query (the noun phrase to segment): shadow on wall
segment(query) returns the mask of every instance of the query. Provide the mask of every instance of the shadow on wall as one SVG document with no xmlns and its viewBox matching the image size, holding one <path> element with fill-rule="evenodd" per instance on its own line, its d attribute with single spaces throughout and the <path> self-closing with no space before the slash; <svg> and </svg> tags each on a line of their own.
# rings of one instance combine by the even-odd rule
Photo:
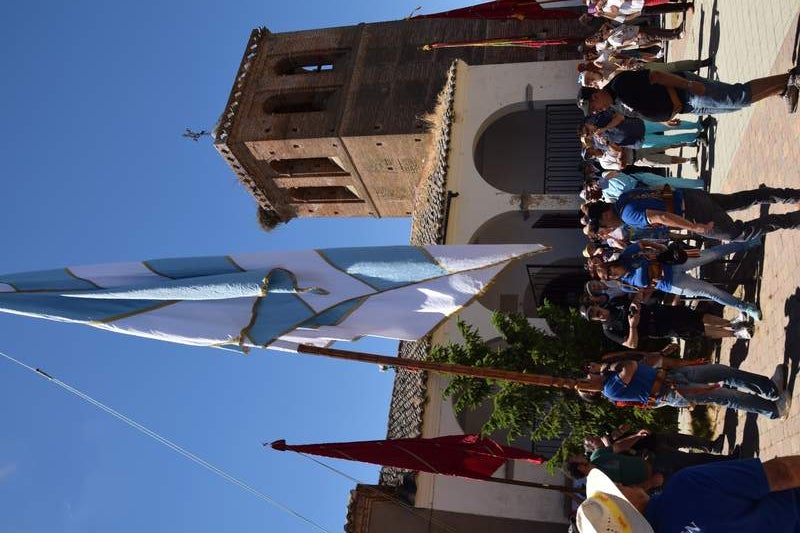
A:
<svg viewBox="0 0 800 533">
<path fill-rule="evenodd" d="M 527 193 L 540 194 L 544 192 L 543 171 L 544 167 L 545 149 L 546 114 L 544 110 L 529 110 L 525 109 L 502 116 L 488 126 L 478 139 L 474 152 L 474 162 L 476 170 L 487 183 L 502 191 L 514 194 Z"/>
</svg>

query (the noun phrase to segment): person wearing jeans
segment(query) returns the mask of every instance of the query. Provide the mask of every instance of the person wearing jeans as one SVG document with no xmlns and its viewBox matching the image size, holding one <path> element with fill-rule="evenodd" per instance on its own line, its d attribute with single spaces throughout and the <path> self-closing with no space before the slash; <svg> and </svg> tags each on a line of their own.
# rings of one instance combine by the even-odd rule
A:
<svg viewBox="0 0 800 533">
<path fill-rule="evenodd" d="M 638 61 L 634 59 L 619 60 L 615 63 L 607 62 L 603 63 L 598 61 L 585 63 L 578 67 L 579 71 L 578 80 L 579 85 L 598 89 L 602 88 L 619 73 L 629 70 L 641 70 L 671 72 L 682 72 L 695 71 L 713 64 L 713 57 L 705 60 L 689 60 L 670 62 L 651 61 L 647 62 Z M 615 55 L 623 51 L 614 51 Z M 626 63 L 622 65 L 618 64 L 624 61 Z"/>
<path fill-rule="evenodd" d="M 730 254 L 751 248 L 760 244 L 759 240 L 754 239 L 746 242 L 732 242 L 727 244 L 704 249 L 700 253 L 699 257 L 689 259 L 681 265 L 664 265 L 665 269 L 669 268 L 672 272 L 672 280 L 667 289 L 660 289 L 685 298 L 707 298 L 723 305 L 732 307 L 749 315 L 756 320 L 761 319 L 761 314 L 755 306 L 734 296 L 710 282 L 696 278 L 689 274 L 691 270 L 723 258 Z"/>
<path fill-rule="evenodd" d="M 664 192 L 631 191 L 624 195 L 613 205 L 599 203 L 586 208 L 586 215 L 597 222 L 599 227 L 614 228 L 623 224 L 636 227 L 644 227 L 656 225 L 685 230 L 723 241 L 746 241 L 762 237 L 767 233 L 783 229 L 800 229 L 800 211 L 794 211 L 783 214 L 770 214 L 748 221 L 734 220 L 728 213 L 761 204 L 800 204 L 800 188 L 776 188 L 763 185 L 756 189 L 727 193 L 709 193 L 702 190 L 677 188 L 668 192 L 669 201 Z"/>
<path fill-rule="evenodd" d="M 690 231 L 696 231 L 698 225 L 704 225 L 702 232 L 705 236 L 724 241 L 745 241 L 758 238 L 770 232 L 782 229 L 797 229 L 800 225 L 800 210 L 782 214 L 770 214 L 748 221 L 734 220 L 727 212 L 742 210 L 760 204 L 800 204 L 800 189 L 786 188 L 775 188 L 762 185 L 757 189 L 725 194 L 693 190 L 683 190 L 684 210 L 683 218 L 696 228 Z"/>
<path fill-rule="evenodd" d="M 644 148 L 667 148 L 696 143 L 700 134 L 703 130 L 703 121 L 689 122 L 683 121 L 675 125 L 653 122 L 633 117 L 627 117 L 620 113 L 603 112 L 593 116 L 586 120 L 582 129 L 582 135 L 592 135 L 592 142 L 601 149 L 609 144 L 620 147 L 637 149 Z M 668 136 L 666 132 L 676 132 Z"/>
<path fill-rule="evenodd" d="M 777 400 L 781 399 L 781 392 L 770 378 L 724 365 L 715 364 L 676 368 L 669 371 L 666 376 L 666 382 L 669 386 L 665 394 L 658 398 L 657 402 L 675 407 L 686 407 L 697 404 L 712 404 L 737 410 L 759 414 L 773 419 L 780 417 Z M 722 383 L 728 387 L 712 387 L 708 384 Z"/>
<path fill-rule="evenodd" d="M 622 253 L 619 260 L 595 266 L 595 274 L 602 280 L 618 280 L 631 292 L 636 292 L 640 289 L 652 288 L 687 298 L 707 298 L 723 305 L 732 307 L 756 320 L 761 320 L 761 312 L 754 304 L 748 303 L 709 282 L 694 277 L 688 273 L 693 269 L 720 259 L 731 253 L 748 249 L 761 244 L 757 239 L 746 242 L 734 242 L 702 250 L 698 257 L 690 258 L 683 263 L 674 265 L 659 263 L 641 251 L 640 244 L 631 244 Z M 658 271 L 658 278 L 654 277 L 654 270 Z"/>
<path fill-rule="evenodd" d="M 701 77 L 691 72 L 683 72 L 678 75 L 685 78 L 689 84 L 701 84 L 704 88 L 701 95 L 688 90 L 679 93 L 684 106 L 683 112 L 699 115 L 721 114 L 736 111 L 749 106 L 752 101 L 752 89 L 749 83 L 727 83 Z"/>
<path fill-rule="evenodd" d="M 646 358 L 641 361 L 629 359 L 596 365 L 590 368 L 589 380 L 601 386 L 603 395 L 613 401 L 634 402 L 653 407 L 668 405 L 676 407 L 687 407 L 698 404 L 711 404 L 758 414 L 774 419 L 787 416 L 790 405 L 790 392 L 785 390 L 786 370 L 785 365 L 778 365 L 774 381 L 768 377 L 719 364 L 680 366 L 668 358 L 660 358 L 664 369 L 659 371 Z M 631 357 L 637 355 L 631 351 Z"/>
<path fill-rule="evenodd" d="M 656 188 L 665 186 L 687 188 L 703 188 L 705 182 L 701 179 L 692 179 L 673 177 L 665 177 L 654 173 L 646 172 L 605 171 L 587 192 L 582 193 L 584 198 L 589 201 L 601 199 L 605 202 L 614 203 L 624 193 L 642 186 L 652 188 Z"/>
<path fill-rule="evenodd" d="M 585 88 L 581 91 L 579 106 L 587 116 L 606 110 L 613 106 L 624 111 L 625 115 L 634 116 L 657 122 L 664 122 L 684 113 L 702 115 L 733 112 L 747 107 L 756 102 L 772 96 L 780 96 L 788 102 L 790 112 L 796 112 L 798 101 L 799 70 L 795 67 L 787 73 L 755 79 L 742 83 L 726 83 L 702 78 L 691 73 L 675 73 L 655 71 L 627 71 L 618 74 L 600 90 Z"/>
<path fill-rule="evenodd" d="M 702 121 L 698 120 L 693 122 L 683 121 L 676 125 L 670 125 L 663 123 L 643 120 L 645 128 L 645 137 L 642 144 L 642 148 L 647 148 L 665 146 L 672 147 L 678 145 L 683 145 L 696 143 L 700 134 L 703 130 Z M 682 131 L 668 136 L 667 132 L 678 132 Z"/>
</svg>

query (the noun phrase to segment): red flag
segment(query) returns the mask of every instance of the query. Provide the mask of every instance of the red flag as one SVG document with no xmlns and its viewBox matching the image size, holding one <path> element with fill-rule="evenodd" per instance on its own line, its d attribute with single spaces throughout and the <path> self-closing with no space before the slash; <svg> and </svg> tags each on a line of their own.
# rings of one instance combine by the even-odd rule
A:
<svg viewBox="0 0 800 533">
<path fill-rule="evenodd" d="M 546 459 L 521 449 L 503 446 L 488 438 L 482 438 L 478 435 L 453 435 L 434 438 L 420 438 L 300 445 L 287 445 L 284 439 L 271 443 L 272 448 L 283 451 L 287 450 L 342 459 L 358 461 L 419 471 L 481 479 L 489 478 L 508 459 L 519 459 L 536 464 L 542 464 Z"/>
<path fill-rule="evenodd" d="M 459 18 L 482 19 L 509 19 L 526 20 L 561 19 L 578 18 L 581 14 L 577 11 L 561 9 L 548 9 L 541 7 L 540 2 L 529 0 L 496 0 L 493 1 L 453 10 L 433 14 L 412 16 L 411 19 L 424 18 Z"/>
</svg>

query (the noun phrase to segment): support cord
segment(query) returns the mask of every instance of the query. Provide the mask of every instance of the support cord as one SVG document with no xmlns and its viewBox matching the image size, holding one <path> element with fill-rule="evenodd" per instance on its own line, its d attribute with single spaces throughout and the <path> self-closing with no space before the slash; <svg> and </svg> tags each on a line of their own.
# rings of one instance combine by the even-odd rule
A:
<svg viewBox="0 0 800 533">
<path fill-rule="evenodd" d="M 157 441 L 195 463 L 239 487 L 261 500 L 270 504 L 304 522 L 314 528 L 325 533 L 331 533 L 328 529 L 279 502 L 269 496 L 187 450 L 170 440 L 158 434 L 110 407 L 48 374 L 44 371 L 30 366 L 0 351 L 1 356 L 14 363 L 37 374 L 67 391 L 93 405 Z"/>
<path fill-rule="evenodd" d="M 366 489 L 385 498 L 389 499 L 400 505 L 405 510 L 415 515 L 424 521 L 428 520 L 442 529 L 453 533 L 457 533 L 457 529 L 449 524 L 433 517 L 432 514 L 433 509 L 421 508 L 414 507 L 396 495 L 377 490 L 364 482 L 308 454 L 301 452 L 295 452 L 307 459 L 351 481 L 361 485 Z M 426 517 L 427 513 L 431 516 Z"/>
</svg>

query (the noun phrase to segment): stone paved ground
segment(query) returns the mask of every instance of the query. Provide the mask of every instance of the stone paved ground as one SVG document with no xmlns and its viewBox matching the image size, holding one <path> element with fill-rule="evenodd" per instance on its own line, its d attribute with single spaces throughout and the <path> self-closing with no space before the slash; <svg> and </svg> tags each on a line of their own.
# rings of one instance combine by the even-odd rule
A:
<svg viewBox="0 0 800 533">
<path fill-rule="evenodd" d="M 670 49 L 670 59 L 706 57 L 708 51 L 716 49 L 716 76 L 723 81 L 743 81 L 771 74 L 784 73 L 794 62 L 800 0 L 696 0 L 697 10 L 688 18 L 687 37 Z M 770 98 L 744 111 L 728 115 L 719 115 L 715 137 L 711 187 L 712 191 L 729 192 L 757 187 L 761 183 L 786 187 L 800 187 L 800 113 L 788 116 L 783 102 L 777 98 Z M 761 282 L 757 293 L 764 316 L 752 341 L 723 342 L 721 363 L 739 364 L 745 370 L 771 375 L 777 363 L 794 361 L 795 369 L 800 359 L 800 230 L 771 233 L 766 239 Z M 715 416 L 717 427 L 737 443 L 766 459 L 777 455 L 800 454 L 800 390 L 794 393 L 795 405 L 788 420 L 778 421 L 720 411 Z M 744 219 L 754 216 L 759 212 L 753 209 L 740 215 Z M 772 207 L 771 212 L 780 212 L 787 207 Z"/>
</svg>

